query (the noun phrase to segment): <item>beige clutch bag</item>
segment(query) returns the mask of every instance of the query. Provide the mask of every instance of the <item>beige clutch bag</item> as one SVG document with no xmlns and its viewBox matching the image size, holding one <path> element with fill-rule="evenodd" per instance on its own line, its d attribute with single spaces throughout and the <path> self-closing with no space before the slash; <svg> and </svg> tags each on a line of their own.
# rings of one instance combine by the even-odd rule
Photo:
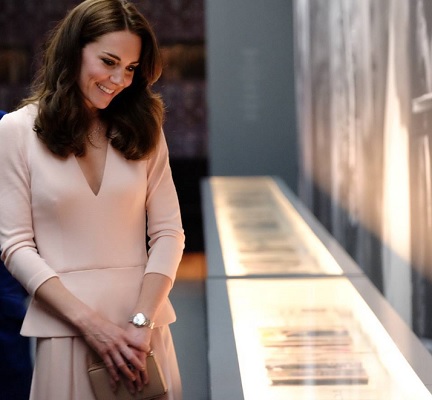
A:
<svg viewBox="0 0 432 400">
<path fill-rule="evenodd" d="M 103 362 L 102 361 L 92 362 L 89 364 L 88 371 L 92 388 L 97 400 L 145 400 L 156 399 L 164 395 L 167 391 L 167 387 L 162 372 L 153 352 L 150 352 L 147 358 L 147 367 L 149 375 L 149 383 L 145 385 L 142 391 L 131 394 L 122 380 L 120 380 L 117 390 L 113 392 L 110 386 L 108 373 Z"/>
</svg>

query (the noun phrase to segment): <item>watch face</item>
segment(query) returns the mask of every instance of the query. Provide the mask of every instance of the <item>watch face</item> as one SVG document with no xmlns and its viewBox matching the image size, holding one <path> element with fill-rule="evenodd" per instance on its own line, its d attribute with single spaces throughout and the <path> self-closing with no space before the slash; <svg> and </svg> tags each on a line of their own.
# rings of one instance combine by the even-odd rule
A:
<svg viewBox="0 0 432 400">
<path fill-rule="evenodd" d="M 142 313 L 138 313 L 133 317 L 133 321 L 132 321 L 134 325 L 141 326 L 145 323 L 146 319 L 144 315 Z"/>
</svg>

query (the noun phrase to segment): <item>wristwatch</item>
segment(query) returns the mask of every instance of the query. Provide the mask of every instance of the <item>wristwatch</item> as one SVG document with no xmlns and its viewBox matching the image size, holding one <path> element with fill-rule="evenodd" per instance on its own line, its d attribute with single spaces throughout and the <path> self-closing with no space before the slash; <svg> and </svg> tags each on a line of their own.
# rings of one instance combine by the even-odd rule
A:
<svg viewBox="0 0 432 400">
<path fill-rule="evenodd" d="M 129 320 L 133 325 L 140 328 L 143 327 L 147 327 L 153 330 L 155 323 L 149 319 L 142 313 L 138 313 L 136 314 L 131 316 Z"/>
</svg>

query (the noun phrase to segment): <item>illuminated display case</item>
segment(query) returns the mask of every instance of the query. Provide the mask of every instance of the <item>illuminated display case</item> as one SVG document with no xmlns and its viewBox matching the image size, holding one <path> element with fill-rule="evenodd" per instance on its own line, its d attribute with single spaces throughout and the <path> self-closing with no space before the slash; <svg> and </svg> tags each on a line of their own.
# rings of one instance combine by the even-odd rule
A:
<svg viewBox="0 0 432 400">
<path fill-rule="evenodd" d="M 306 399 L 409 400 L 432 399 L 430 391 L 432 382 L 432 362 L 429 354 L 408 328 L 365 277 L 333 277 L 310 279 L 305 278 L 249 279 L 209 279 L 207 283 L 211 399 Z"/>
<path fill-rule="evenodd" d="M 332 249 L 338 249 L 339 245 L 322 227 L 311 214 L 279 180 L 268 177 L 241 178 L 237 177 L 224 178 L 214 177 L 203 182 L 202 187 L 205 222 L 206 243 L 219 243 L 222 251 L 222 260 L 208 265 L 208 276 L 250 276 L 275 275 L 320 275 L 361 274 L 360 268 L 346 257 L 340 263 L 331 253 Z M 341 258 L 344 252 L 338 252 Z"/>
<path fill-rule="evenodd" d="M 387 400 L 432 399 L 432 357 L 421 343 L 369 280 L 295 197 L 279 180 L 267 177 L 245 178 L 218 178 L 207 179 L 202 185 L 205 226 L 206 252 L 208 268 L 207 288 L 210 388 L 212 400 L 263 399 L 312 399 Z"/>
</svg>

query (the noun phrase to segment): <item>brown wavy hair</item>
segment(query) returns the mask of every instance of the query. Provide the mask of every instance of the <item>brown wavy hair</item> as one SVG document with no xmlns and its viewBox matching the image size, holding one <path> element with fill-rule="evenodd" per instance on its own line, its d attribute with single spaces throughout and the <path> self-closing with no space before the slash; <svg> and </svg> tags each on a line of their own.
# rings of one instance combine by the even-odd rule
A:
<svg viewBox="0 0 432 400">
<path fill-rule="evenodd" d="M 120 151 L 127 159 L 138 160 L 148 155 L 155 147 L 160 134 L 164 116 L 164 107 L 161 98 L 151 90 L 152 84 L 161 76 L 162 64 L 160 53 L 155 35 L 149 23 L 132 3 L 122 0 L 86 0 L 70 11 L 51 33 L 45 46 L 42 65 L 35 79 L 30 97 L 23 101 L 22 105 L 34 103 L 38 103 L 38 114 L 35 120 L 34 129 L 38 136 L 55 155 L 65 157 L 72 153 L 78 156 L 85 155 L 85 140 L 91 117 L 90 110 L 86 107 L 78 83 L 82 58 L 82 50 L 87 44 L 95 41 L 102 35 L 113 32 L 126 30 L 141 37 L 142 45 L 139 65 L 134 74 L 132 84 L 117 95 L 111 102 L 107 108 L 99 111 L 100 118 L 106 122 L 109 128 L 107 133 L 113 147 Z"/>
</svg>

